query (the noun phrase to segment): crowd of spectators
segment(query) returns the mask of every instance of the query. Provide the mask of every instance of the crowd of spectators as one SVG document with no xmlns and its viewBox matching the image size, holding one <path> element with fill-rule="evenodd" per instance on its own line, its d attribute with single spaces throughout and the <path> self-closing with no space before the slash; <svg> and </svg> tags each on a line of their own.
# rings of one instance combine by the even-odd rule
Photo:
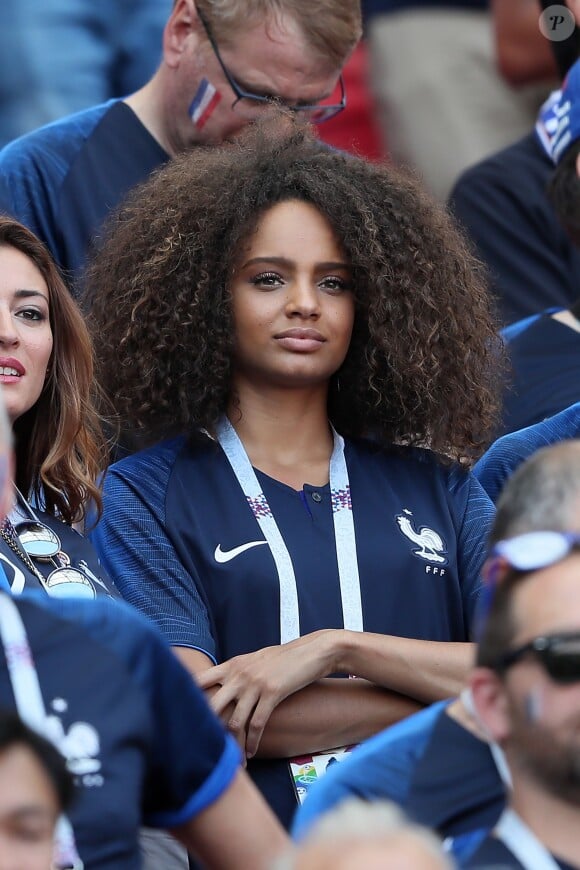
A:
<svg viewBox="0 0 580 870">
<path fill-rule="evenodd" d="M 0 60 L 0 862 L 1 870 L 193 870 L 202 866 L 219 870 L 403 870 L 580 870 L 580 555 L 580 392 L 576 390 L 580 345 L 580 0 L 92 0 L 4 0 Z"/>
</svg>

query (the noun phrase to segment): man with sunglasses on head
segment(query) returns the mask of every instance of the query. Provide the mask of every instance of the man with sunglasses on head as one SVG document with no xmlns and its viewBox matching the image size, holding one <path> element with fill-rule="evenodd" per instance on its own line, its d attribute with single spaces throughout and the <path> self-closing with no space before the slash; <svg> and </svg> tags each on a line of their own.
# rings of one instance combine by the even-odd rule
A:
<svg viewBox="0 0 580 870">
<path fill-rule="evenodd" d="M 540 451 L 514 475 L 502 498 L 504 517 L 498 516 L 495 545 L 487 566 L 488 579 L 483 601 L 476 665 L 469 682 L 476 715 L 488 735 L 504 751 L 512 782 L 507 808 L 494 828 L 465 866 L 473 870 L 495 866 L 533 870 L 569 870 L 580 867 L 580 537 L 578 529 L 580 442 L 572 442 Z"/>
<path fill-rule="evenodd" d="M 510 783 L 510 770 L 501 751 L 503 742 L 479 712 L 479 694 L 486 680 L 502 680 L 495 670 L 476 668 L 469 683 L 478 700 L 474 707 L 471 690 L 463 692 L 460 699 L 434 704 L 366 741 L 346 760 L 335 766 L 311 789 L 307 801 L 298 809 L 292 835 L 301 841 L 318 817 L 347 797 L 358 796 L 370 801 L 387 798 L 398 802 L 413 820 L 436 829 L 447 841 L 460 862 L 467 862 L 499 819 L 506 803 L 504 783 Z M 561 560 L 571 548 L 567 530 L 580 530 L 580 441 L 570 441 L 538 451 L 513 474 L 499 499 L 491 539 L 491 555 L 486 564 L 479 619 L 484 619 L 498 576 L 498 568 L 504 571 L 513 548 L 534 562 L 555 560 L 555 571 L 566 563 Z M 577 740 L 577 767 L 580 771 L 580 552 L 572 554 L 576 571 L 575 600 L 568 601 L 562 625 L 550 624 L 552 610 L 551 587 L 540 586 L 536 604 L 548 635 L 570 627 L 577 630 L 574 663 L 578 684 L 562 687 L 574 694 L 570 707 Z M 519 648 L 536 636 L 528 616 L 522 616 L 512 643 L 506 643 L 501 653 L 517 650 L 513 663 L 544 654 Z M 551 723 L 547 710 L 541 713 L 540 697 L 536 689 L 524 704 L 524 715 L 539 715 L 533 734 L 550 741 L 550 749 L 558 745 L 555 735 L 545 735 L 541 727 L 545 714 L 548 733 Z M 502 598 L 496 599 L 487 625 L 492 632 L 495 620 L 504 618 Z M 571 811 L 577 815 L 577 853 L 580 857 L 580 806 Z M 502 854 L 499 863 L 507 868 L 529 866 L 512 862 Z M 473 867 L 495 867 L 494 855 L 485 858 Z M 501 664 L 506 674 L 512 659 Z M 551 652 L 560 653 L 564 647 L 556 645 Z M 532 870 L 541 870 L 542 864 L 531 864 Z M 529 573 L 521 575 L 523 589 Z M 546 865 L 569 868 L 575 864 Z M 512 619 L 508 600 L 507 620 Z M 546 535 L 544 529 L 558 530 Z M 566 640 L 566 653 L 572 649 Z"/>
<path fill-rule="evenodd" d="M 360 0 L 319 0 L 313 16 L 311 0 L 176 0 L 164 30 L 161 63 L 153 77 L 138 91 L 120 100 L 112 100 L 41 128 L 7 145 L 0 153 L 0 209 L 20 220 L 45 242 L 61 268 L 72 278 L 77 277 L 104 220 L 134 186 L 173 156 L 194 146 L 218 144 L 235 136 L 243 127 L 273 105 L 282 105 L 299 112 L 319 124 L 345 108 L 346 97 L 340 71 L 361 36 Z"/>
</svg>

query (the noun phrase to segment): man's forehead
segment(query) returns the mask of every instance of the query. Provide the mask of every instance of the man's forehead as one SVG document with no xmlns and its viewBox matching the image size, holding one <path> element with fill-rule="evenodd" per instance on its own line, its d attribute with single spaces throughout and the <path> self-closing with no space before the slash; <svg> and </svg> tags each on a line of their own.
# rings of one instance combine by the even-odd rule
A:
<svg viewBox="0 0 580 870">
<path fill-rule="evenodd" d="M 580 552 L 573 552 L 570 556 L 555 564 L 529 575 L 514 589 L 513 604 L 513 614 L 516 627 L 517 638 L 534 636 L 562 631 L 580 630 Z"/>
<path fill-rule="evenodd" d="M 235 43 L 219 45 L 224 62 L 239 85 L 250 92 L 263 93 L 281 97 L 290 102 L 297 102 L 305 96 L 311 100 L 329 95 L 338 81 L 340 70 L 327 58 L 323 58 L 309 46 L 304 35 L 296 23 L 289 20 L 280 27 L 276 21 L 262 22 L 247 26 L 237 32 Z"/>
</svg>

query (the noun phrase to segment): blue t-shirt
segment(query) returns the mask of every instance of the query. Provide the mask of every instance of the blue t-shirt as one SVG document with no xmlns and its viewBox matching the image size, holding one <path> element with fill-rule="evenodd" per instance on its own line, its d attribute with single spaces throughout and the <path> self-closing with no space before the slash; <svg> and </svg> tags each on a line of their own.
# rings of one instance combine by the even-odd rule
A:
<svg viewBox="0 0 580 870">
<path fill-rule="evenodd" d="M 566 440 L 580 437 L 580 402 L 549 418 L 526 428 L 504 435 L 495 442 L 474 466 L 473 472 L 495 504 L 507 480 L 523 462 L 541 448 Z"/>
<path fill-rule="evenodd" d="M 128 601 L 155 621 L 171 644 L 202 650 L 215 662 L 280 643 L 280 593 L 274 561 L 265 539 L 221 448 L 209 439 L 195 446 L 182 437 L 122 460 L 108 471 L 104 485 L 104 516 L 91 537 L 105 566 Z M 467 641 L 480 586 L 480 571 L 485 555 L 485 543 L 494 508 L 475 479 L 454 465 L 444 467 L 431 452 L 416 450 L 383 450 L 367 442 L 346 442 L 345 451 L 351 490 L 365 630 L 427 640 Z M 257 475 L 291 557 L 296 577 L 301 635 L 323 628 L 343 628 L 343 619 L 329 486 L 305 485 L 300 493 L 258 471 Z M 288 824 L 296 804 L 286 763 L 253 759 L 247 767 L 282 820 Z M 425 545 L 440 540 L 439 551 Z"/>
<path fill-rule="evenodd" d="M 193 681 L 152 625 L 122 602 L 59 600 L 37 593 L 28 593 L 14 600 L 24 622 L 37 671 L 52 736 L 74 776 L 79 794 L 69 813 L 81 858 L 90 870 L 133 870 L 139 866 L 138 826 L 179 827 L 210 805 L 228 788 L 239 768 L 239 752 L 232 738 L 227 736 Z M 14 709 L 15 703 L 4 654 L 0 648 L 0 706 Z"/>
<path fill-rule="evenodd" d="M 63 557 L 59 557 L 56 562 L 33 559 L 32 562 L 46 579 L 62 563 L 70 562 L 70 566 L 82 572 L 97 597 L 120 597 L 115 586 L 103 568 L 91 543 L 70 526 L 50 515 L 35 508 L 35 513 L 40 521 L 54 531 L 60 540 Z M 0 536 L 0 562 L 13 595 L 18 595 L 25 591 L 37 591 L 43 588 L 40 581 L 27 565 L 9 546 Z M 15 520 L 15 527 L 18 532 L 23 526 Z M 72 584 L 68 590 L 74 590 Z M 61 590 L 67 590 L 66 585 Z"/>
<path fill-rule="evenodd" d="M 384 799 L 396 801 L 415 822 L 437 830 L 443 838 L 453 838 L 464 851 L 468 834 L 478 834 L 475 843 L 479 842 L 481 831 L 489 830 L 496 822 L 503 809 L 505 801 L 504 789 L 488 746 L 446 713 L 448 701 L 444 701 L 430 706 L 387 729 L 356 748 L 348 759 L 336 765 L 310 789 L 307 798 L 296 814 L 293 826 L 293 835 L 301 840 L 314 822 L 324 813 L 348 797 L 357 797 L 370 801 Z"/>
<path fill-rule="evenodd" d="M 541 145 L 534 131 L 514 144 L 466 170 L 457 181 L 450 198 L 451 209 L 474 243 L 478 254 L 490 270 L 491 289 L 497 298 L 504 323 L 509 323 L 553 306 L 566 309 L 577 299 L 580 282 L 580 252 L 572 243 L 562 227 L 546 194 L 546 186 L 555 167 Z"/>
<path fill-rule="evenodd" d="M 553 318 L 551 310 L 526 319 L 521 324 L 515 323 L 504 331 L 511 367 L 510 385 L 505 393 L 503 407 L 503 434 L 513 432 L 541 421 L 567 408 L 580 400 L 580 382 L 578 376 L 580 365 L 580 334 L 569 326 Z"/>
<path fill-rule="evenodd" d="M 89 250 L 105 219 L 133 187 L 144 180 L 168 159 L 167 154 L 145 128 L 131 109 L 119 99 L 110 101 L 56 121 L 15 140 L 0 151 L 0 210 L 20 220 L 44 242 L 61 268 L 72 275 L 79 273 L 85 263 Z"/>
<path fill-rule="evenodd" d="M 504 844 L 503 842 L 490 835 L 483 842 L 472 857 L 460 864 L 466 870 L 502 870 L 527 870 Z M 552 855 L 557 867 L 561 870 L 579 870 L 580 864 L 574 866 Z"/>
</svg>

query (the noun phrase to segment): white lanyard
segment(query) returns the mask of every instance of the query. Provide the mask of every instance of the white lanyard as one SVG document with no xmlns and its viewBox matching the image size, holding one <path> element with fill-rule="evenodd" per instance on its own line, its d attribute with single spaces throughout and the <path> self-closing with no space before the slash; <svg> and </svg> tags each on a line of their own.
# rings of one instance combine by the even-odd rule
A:
<svg viewBox="0 0 580 870">
<path fill-rule="evenodd" d="M 15 604 L 9 595 L 0 594 L 0 633 L 18 713 L 23 722 L 38 733 L 48 738 L 46 723 L 47 716 L 38 677 L 23 621 Z M 83 870 L 83 864 L 77 852 L 72 826 L 66 816 L 61 815 L 58 821 L 55 836 L 55 847 L 54 866 Z"/>
<path fill-rule="evenodd" d="M 512 786 L 512 777 L 504 754 L 501 748 L 497 742 L 493 740 L 486 727 L 482 721 L 476 709 L 471 691 L 469 687 L 465 687 L 459 695 L 465 709 L 485 736 L 498 773 L 503 783 L 507 790 L 511 790 Z"/>
<path fill-rule="evenodd" d="M 249 506 L 270 548 L 278 574 L 280 593 L 280 634 L 282 644 L 300 637 L 300 622 L 296 579 L 291 558 L 271 510 L 241 441 L 228 419 L 224 417 L 217 426 L 217 438 L 243 491 Z M 356 544 L 348 472 L 344 455 L 344 439 L 333 430 L 334 445 L 330 463 L 330 489 L 342 606 L 344 628 L 357 631 L 363 631 L 362 608 Z"/>
<path fill-rule="evenodd" d="M 559 866 L 546 848 L 513 810 L 506 808 L 495 828 L 495 835 L 505 844 L 526 870 L 560 870 Z"/>
</svg>

